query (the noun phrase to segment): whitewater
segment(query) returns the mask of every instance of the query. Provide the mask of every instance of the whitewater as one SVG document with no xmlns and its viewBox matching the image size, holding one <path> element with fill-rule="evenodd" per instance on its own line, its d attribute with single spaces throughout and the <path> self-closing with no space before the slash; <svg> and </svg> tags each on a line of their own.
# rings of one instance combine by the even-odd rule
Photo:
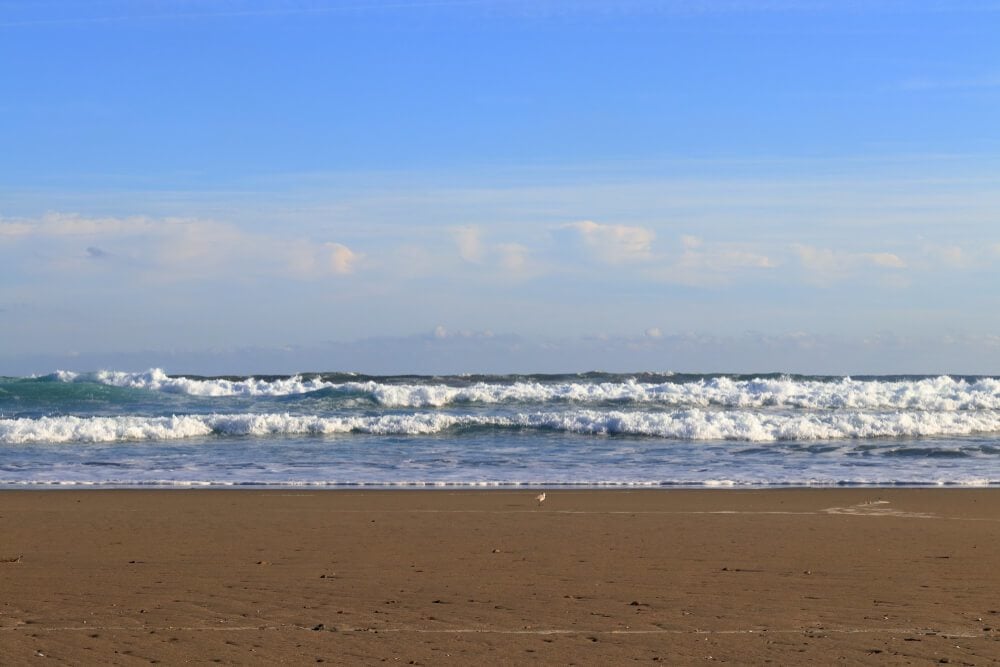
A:
<svg viewBox="0 0 1000 667">
<path fill-rule="evenodd" d="M 1000 379 L 994 377 L 920 376 L 815 377 L 780 375 L 692 375 L 665 373 L 539 375 L 367 376 L 349 373 L 306 373 L 290 376 L 201 377 L 152 369 L 141 372 L 105 370 L 87 373 L 60 371 L 37 377 L 0 377 L 0 485 L 12 487 L 115 486 L 309 486 L 321 487 L 608 486 L 765 486 L 894 485 L 990 486 L 1000 484 Z"/>
</svg>

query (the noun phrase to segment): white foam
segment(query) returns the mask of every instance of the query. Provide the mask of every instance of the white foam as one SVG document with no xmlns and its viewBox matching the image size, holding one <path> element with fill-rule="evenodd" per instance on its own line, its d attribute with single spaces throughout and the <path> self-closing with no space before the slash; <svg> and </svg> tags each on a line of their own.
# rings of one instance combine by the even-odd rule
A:
<svg viewBox="0 0 1000 667">
<path fill-rule="evenodd" d="M 234 414 L 230 415 L 197 415 L 166 417 L 77 417 L 73 416 L 11 419 L 0 419 L 0 443 L 11 444 L 174 440 L 209 435 L 246 436 L 289 435 L 328 435 L 353 432 L 415 435 L 441 432 L 456 422 L 455 418 L 435 414 L 370 417 L 348 417 L 338 418 L 281 414 Z"/>
<path fill-rule="evenodd" d="M 102 370 L 91 374 L 80 374 L 64 371 L 57 371 L 55 377 L 62 381 L 72 382 L 91 381 L 109 385 L 199 396 L 219 397 L 238 396 L 280 396 L 306 393 L 323 389 L 334 385 L 315 378 L 307 380 L 297 376 L 272 380 L 249 378 L 241 380 L 213 379 L 197 379 L 169 376 L 161 369 L 151 369 L 145 372 L 138 373 Z"/>
<path fill-rule="evenodd" d="M 32 419 L 25 418 L 0 420 L 0 443 L 12 444 L 87 442 L 103 442 L 151 440 L 167 440 L 209 435 L 213 432 L 203 418 L 194 416 L 149 418 L 145 417 L 86 417 L 63 416 Z"/>
<path fill-rule="evenodd" d="M 332 389 L 368 396 L 385 407 L 439 407 L 463 403 L 489 404 L 570 402 L 579 404 L 609 402 L 656 404 L 672 407 L 780 408 L 825 409 L 958 411 L 977 410 L 1000 410 L 1000 379 L 983 378 L 971 382 L 946 376 L 913 380 L 851 380 L 823 381 L 782 378 L 735 380 L 724 377 L 681 383 L 643 383 L 633 380 L 622 382 L 546 382 L 480 383 L 458 387 L 441 384 L 391 384 L 372 381 L 364 382 L 332 383 L 317 378 L 305 379 L 299 376 L 270 380 L 252 379 L 236 380 L 171 377 L 159 368 L 141 373 L 106 371 L 82 375 L 59 371 L 54 376 L 64 381 L 94 381 L 112 385 L 211 397 L 240 396 L 282 396 Z"/>
<path fill-rule="evenodd" d="M 582 434 L 655 436 L 683 440 L 730 440 L 754 442 L 929 436 L 956 436 L 1000 432 L 1000 413 L 993 411 L 967 412 L 894 412 L 872 413 L 849 411 L 784 414 L 693 409 L 667 413 L 582 410 L 501 415 L 422 413 L 390 415 L 333 417 L 268 413 L 194 415 L 165 417 L 56 417 L 0 419 L 0 443 L 9 444 L 170 440 L 212 435 L 235 436 L 314 435 L 361 433 L 388 435 L 422 435 L 438 433 L 454 427 L 486 427 L 542 429 Z"/>
<path fill-rule="evenodd" d="M 722 377 L 684 383 L 641 383 L 634 380 L 610 383 L 571 382 L 567 383 L 520 382 L 508 384 L 478 383 L 463 388 L 440 385 L 391 385 L 372 382 L 340 385 L 346 389 L 370 394 L 379 403 L 388 407 L 438 407 L 458 403 L 537 403 L 560 402 L 588 403 L 615 402 L 687 407 L 838 409 L 884 410 L 889 409 L 948 411 L 1000 409 L 1000 380 L 986 378 L 971 382 L 944 376 L 929 379 L 893 381 L 869 380 L 810 381 L 785 378 L 738 380 Z"/>
</svg>

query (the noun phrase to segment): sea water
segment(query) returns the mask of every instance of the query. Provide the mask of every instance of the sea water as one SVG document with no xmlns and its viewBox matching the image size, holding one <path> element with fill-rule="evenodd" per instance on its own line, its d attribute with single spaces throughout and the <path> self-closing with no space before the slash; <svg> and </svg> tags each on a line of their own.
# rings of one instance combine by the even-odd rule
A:
<svg viewBox="0 0 1000 667">
<path fill-rule="evenodd" d="M 338 373 L 305 373 L 292 376 L 217 377 L 175 376 L 158 369 L 142 372 L 55 373 L 38 377 L 0 377 L 0 485 L 11 487 L 86 486 L 318 486 L 323 487 L 654 486 L 1000 485 L 1000 379 L 992 377 L 816 377 L 777 375 L 689 375 L 665 373 L 479 376 L 366 376 Z"/>
</svg>

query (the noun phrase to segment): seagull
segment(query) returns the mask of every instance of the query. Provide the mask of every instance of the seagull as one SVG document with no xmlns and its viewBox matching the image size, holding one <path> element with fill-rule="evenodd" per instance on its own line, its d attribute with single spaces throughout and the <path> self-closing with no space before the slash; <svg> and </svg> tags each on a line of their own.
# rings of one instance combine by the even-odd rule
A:
<svg viewBox="0 0 1000 667">
<path fill-rule="evenodd" d="M 544 492 L 535 497 L 536 500 L 539 506 L 545 501 L 546 497 L 546 493 Z"/>
</svg>

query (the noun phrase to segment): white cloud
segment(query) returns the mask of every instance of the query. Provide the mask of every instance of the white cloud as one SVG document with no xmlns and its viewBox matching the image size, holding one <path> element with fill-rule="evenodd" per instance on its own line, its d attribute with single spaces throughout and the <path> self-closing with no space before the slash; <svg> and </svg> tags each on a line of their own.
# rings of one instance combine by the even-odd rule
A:
<svg viewBox="0 0 1000 667">
<path fill-rule="evenodd" d="M 33 220 L 0 218 L 0 240 L 5 238 L 14 240 L 35 237 L 59 238 L 64 237 L 89 237 L 115 235 L 134 235 L 148 233 L 156 227 L 155 221 L 147 217 L 137 216 L 123 218 L 105 217 L 84 217 L 74 213 L 51 212 Z M 164 219 L 168 223 L 174 219 Z"/>
<path fill-rule="evenodd" d="M 950 271 L 979 270 L 995 268 L 997 260 L 1000 259 L 1000 243 L 986 242 L 981 241 L 975 244 L 969 243 L 962 245 L 944 242 L 926 242 L 914 250 L 918 256 L 919 261 L 915 262 L 917 268 L 929 271 L 952 270 Z"/>
<path fill-rule="evenodd" d="M 458 249 L 459 255 L 463 260 L 472 264 L 487 265 L 497 268 L 507 277 L 526 277 L 530 272 L 529 261 L 530 249 L 526 246 L 519 243 L 487 243 L 484 239 L 484 234 L 481 228 L 474 226 L 462 226 L 450 230 Z"/>
<path fill-rule="evenodd" d="M 514 243 L 506 243 L 496 245 L 499 266 L 508 274 L 521 274 L 526 270 L 529 252 L 528 248 L 520 244 Z"/>
<path fill-rule="evenodd" d="M 868 253 L 864 256 L 874 265 L 887 268 L 901 269 L 906 267 L 906 263 L 898 256 L 892 253 L 880 252 L 882 253 Z"/>
<path fill-rule="evenodd" d="M 0 219 L 0 240 L 36 243 L 53 267 L 67 269 L 78 267 L 77 257 L 86 256 L 92 259 L 96 256 L 90 249 L 99 247 L 101 258 L 121 257 L 129 260 L 129 266 L 141 268 L 147 275 L 170 281 L 228 275 L 252 276 L 256 273 L 304 279 L 315 279 L 331 275 L 343 275 L 353 273 L 363 256 L 342 244 L 248 232 L 232 224 L 198 218 L 102 217 L 86 217 L 70 213 L 51 213 L 34 220 Z M 81 245 L 88 253 L 81 256 Z"/>
<path fill-rule="evenodd" d="M 613 264 L 640 261 L 649 261 L 652 257 L 652 243 L 656 234 L 651 230 L 643 227 L 633 226 L 600 224 L 587 220 L 561 226 L 562 228 L 574 230 L 587 249 L 599 260 Z"/>
<path fill-rule="evenodd" d="M 323 247 L 329 252 L 329 265 L 333 272 L 337 274 L 349 274 L 353 272 L 355 264 L 359 259 L 359 255 L 346 246 L 338 243 L 333 243 L 327 242 Z"/>
<path fill-rule="evenodd" d="M 702 239 L 696 236 L 690 235 L 681 235 L 681 245 L 687 250 L 700 248 L 704 244 Z"/>
<path fill-rule="evenodd" d="M 897 270 L 908 268 L 906 262 L 896 254 L 885 252 L 850 252 L 795 243 L 792 247 L 799 260 L 802 267 L 823 282 L 828 282 L 849 278 L 865 268 L 873 268 Z"/>
<path fill-rule="evenodd" d="M 484 252 L 480 228 L 473 226 L 463 226 L 453 230 L 454 236 L 461 258 L 467 262 L 478 263 L 482 261 Z"/>
<path fill-rule="evenodd" d="M 330 274 L 343 275 L 352 273 L 361 256 L 342 244 L 330 242 L 319 244 L 297 239 L 275 249 L 275 255 L 270 259 L 286 267 L 290 275 L 303 280 L 316 279 Z M 250 254 L 254 249 L 248 249 L 245 253 Z"/>
<path fill-rule="evenodd" d="M 968 268 L 975 263 L 975 259 L 971 254 L 964 251 L 962 247 L 956 245 L 946 244 L 925 245 L 925 251 L 934 264 L 943 264 L 955 268 Z"/>
<path fill-rule="evenodd" d="M 793 246 L 804 269 L 823 274 L 845 271 L 849 262 L 845 253 L 839 253 L 834 250 L 799 244 Z"/>
<path fill-rule="evenodd" d="M 490 329 L 478 331 L 466 329 L 460 330 L 451 330 L 444 326 L 439 324 L 431 331 L 430 338 L 438 340 L 453 339 L 471 339 L 486 340 L 494 337 L 494 334 Z"/>
<path fill-rule="evenodd" d="M 682 253 L 675 259 L 665 258 L 662 266 L 647 272 L 648 276 L 657 280 L 697 286 L 720 285 L 730 283 L 735 276 L 750 271 L 775 268 L 778 264 L 768 256 L 742 244 L 722 243 L 707 243 L 699 237 L 691 235 L 683 235 L 681 239 Z"/>
<path fill-rule="evenodd" d="M 233 225 L 212 221 L 194 220 L 175 225 L 173 230 L 164 229 L 156 250 L 158 263 L 164 268 L 184 268 L 184 277 L 213 275 L 234 269 L 248 275 L 260 273 L 305 280 L 313 280 L 333 275 L 345 275 L 353 272 L 362 256 L 341 243 L 319 242 L 302 238 L 290 238 L 246 232 Z"/>
<path fill-rule="evenodd" d="M 684 268 L 705 270 L 722 273 L 743 269 L 763 269 L 774 268 L 777 264 L 767 256 L 754 251 L 729 244 L 719 244 L 706 248 L 702 240 L 692 236 L 684 236 L 681 241 L 685 249 L 678 264 Z"/>
</svg>

